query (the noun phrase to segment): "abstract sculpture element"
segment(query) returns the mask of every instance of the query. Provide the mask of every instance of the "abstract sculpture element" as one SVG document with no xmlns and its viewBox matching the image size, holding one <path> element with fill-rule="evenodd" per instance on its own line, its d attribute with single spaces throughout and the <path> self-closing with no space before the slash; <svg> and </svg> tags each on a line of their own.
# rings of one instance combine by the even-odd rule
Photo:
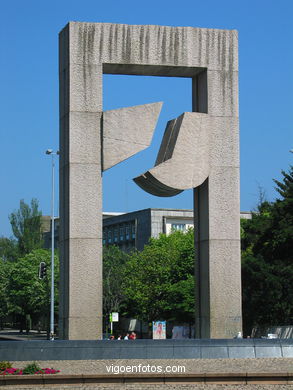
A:
<svg viewBox="0 0 293 390">
<path fill-rule="evenodd" d="M 208 115 L 203 113 L 192 113 L 186 112 L 176 119 L 169 121 L 166 128 L 158 155 L 155 163 L 155 167 L 133 180 L 146 191 L 154 195 L 163 197 L 174 196 L 186 189 L 195 188 L 202 184 L 207 178 L 209 174 L 209 136 Z"/>
<path fill-rule="evenodd" d="M 156 126 L 157 120 L 161 110 L 162 103 L 153 103 L 149 104 L 113 110 L 103 112 L 102 121 L 102 133 L 103 131 L 102 149 L 103 161 L 102 166 L 103 171 L 108 169 L 150 146 L 154 130 Z"/>
</svg>

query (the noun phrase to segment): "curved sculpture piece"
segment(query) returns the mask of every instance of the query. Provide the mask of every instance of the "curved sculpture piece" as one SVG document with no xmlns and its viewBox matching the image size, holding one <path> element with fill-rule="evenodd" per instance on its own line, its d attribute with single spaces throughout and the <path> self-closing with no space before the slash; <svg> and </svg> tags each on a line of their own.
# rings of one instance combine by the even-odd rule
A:
<svg viewBox="0 0 293 390">
<path fill-rule="evenodd" d="M 143 174 L 134 179 L 133 179 L 137 185 L 147 192 L 153 195 L 161 197 L 171 197 L 177 195 L 183 191 L 175 188 L 170 187 L 164 184 L 155 178 L 150 172 L 151 171 L 148 171 Z"/>
<path fill-rule="evenodd" d="M 209 136 L 208 115 L 203 113 L 194 113 L 186 112 L 177 118 L 168 122 L 154 168 L 135 178 L 134 181 L 144 190 L 154 195 L 162 197 L 174 196 L 186 189 L 194 188 L 202 184 L 208 176 L 210 167 L 209 160 Z"/>
</svg>

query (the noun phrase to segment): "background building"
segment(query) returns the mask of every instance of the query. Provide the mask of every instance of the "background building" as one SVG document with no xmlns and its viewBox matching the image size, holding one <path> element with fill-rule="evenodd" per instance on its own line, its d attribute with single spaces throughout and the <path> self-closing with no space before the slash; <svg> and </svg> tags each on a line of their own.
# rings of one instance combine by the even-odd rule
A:
<svg viewBox="0 0 293 390">
<path fill-rule="evenodd" d="M 151 237 L 158 237 L 160 233 L 170 234 L 171 230 L 178 230 L 185 231 L 189 228 L 194 226 L 193 215 L 193 210 L 149 208 L 128 213 L 106 212 L 103 213 L 103 245 L 116 245 L 122 250 L 127 252 L 134 248 L 142 250 Z M 42 222 L 44 237 L 44 247 L 50 249 L 51 247 L 51 217 L 47 216 L 42 216 Z M 55 230 L 54 234 L 55 238 L 55 247 L 58 248 L 59 242 L 59 218 L 55 218 Z M 240 212 L 240 218 L 251 219 L 252 213 L 250 212 Z"/>
<path fill-rule="evenodd" d="M 125 251 L 128 251 L 134 248 L 141 250 L 143 249 L 144 245 L 148 243 L 150 237 L 158 237 L 160 233 L 164 233 L 169 234 L 172 229 L 181 230 L 183 231 L 193 226 L 193 210 L 159 209 L 149 209 L 151 208 L 109 217 L 103 220 L 103 244 L 108 245 L 115 244 Z"/>
</svg>

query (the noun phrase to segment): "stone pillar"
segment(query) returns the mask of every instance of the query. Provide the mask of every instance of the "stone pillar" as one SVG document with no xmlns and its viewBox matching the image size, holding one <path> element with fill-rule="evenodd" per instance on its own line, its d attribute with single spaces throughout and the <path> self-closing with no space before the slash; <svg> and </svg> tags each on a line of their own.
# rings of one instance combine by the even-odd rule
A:
<svg viewBox="0 0 293 390">
<path fill-rule="evenodd" d="M 202 89 L 198 100 L 202 94 L 204 101 L 207 94 L 207 107 L 206 111 L 209 117 L 210 139 L 210 171 L 209 176 L 205 182 L 194 190 L 196 266 L 195 270 L 196 280 L 196 337 L 203 338 L 230 338 L 236 335 L 238 331 L 242 331 L 241 288 L 240 228 L 239 179 L 238 98 L 238 74 L 237 69 L 232 67 L 228 70 L 214 71 L 207 71 L 207 90 Z M 196 100 L 194 97 L 194 108 L 196 112 L 198 106 L 205 107 L 201 104 L 195 104 Z M 198 96 L 198 90 L 194 84 L 193 93 Z"/>
<path fill-rule="evenodd" d="M 101 158 L 101 131 L 100 126 L 102 111 L 102 66 L 86 63 L 80 64 L 72 61 L 71 51 L 73 50 L 73 43 L 71 39 L 71 26 L 69 23 L 60 34 L 60 163 L 60 257 L 61 261 L 60 270 L 60 320 L 59 327 L 61 339 L 97 339 L 102 337 L 102 198 Z"/>
</svg>

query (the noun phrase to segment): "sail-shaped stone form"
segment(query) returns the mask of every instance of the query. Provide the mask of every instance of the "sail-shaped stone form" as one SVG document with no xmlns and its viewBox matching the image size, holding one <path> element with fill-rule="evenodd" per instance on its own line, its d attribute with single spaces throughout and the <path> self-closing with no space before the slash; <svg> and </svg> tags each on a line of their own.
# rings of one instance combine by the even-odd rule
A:
<svg viewBox="0 0 293 390">
<path fill-rule="evenodd" d="M 103 136 L 102 137 L 102 154 L 103 158 L 102 167 L 103 171 L 108 169 L 134 155 L 150 146 L 154 130 L 162 107 L 162 103 L 152 103 L 143 105 L 112 110 L 103 112 L 102 119 Z"/>
</svg>

